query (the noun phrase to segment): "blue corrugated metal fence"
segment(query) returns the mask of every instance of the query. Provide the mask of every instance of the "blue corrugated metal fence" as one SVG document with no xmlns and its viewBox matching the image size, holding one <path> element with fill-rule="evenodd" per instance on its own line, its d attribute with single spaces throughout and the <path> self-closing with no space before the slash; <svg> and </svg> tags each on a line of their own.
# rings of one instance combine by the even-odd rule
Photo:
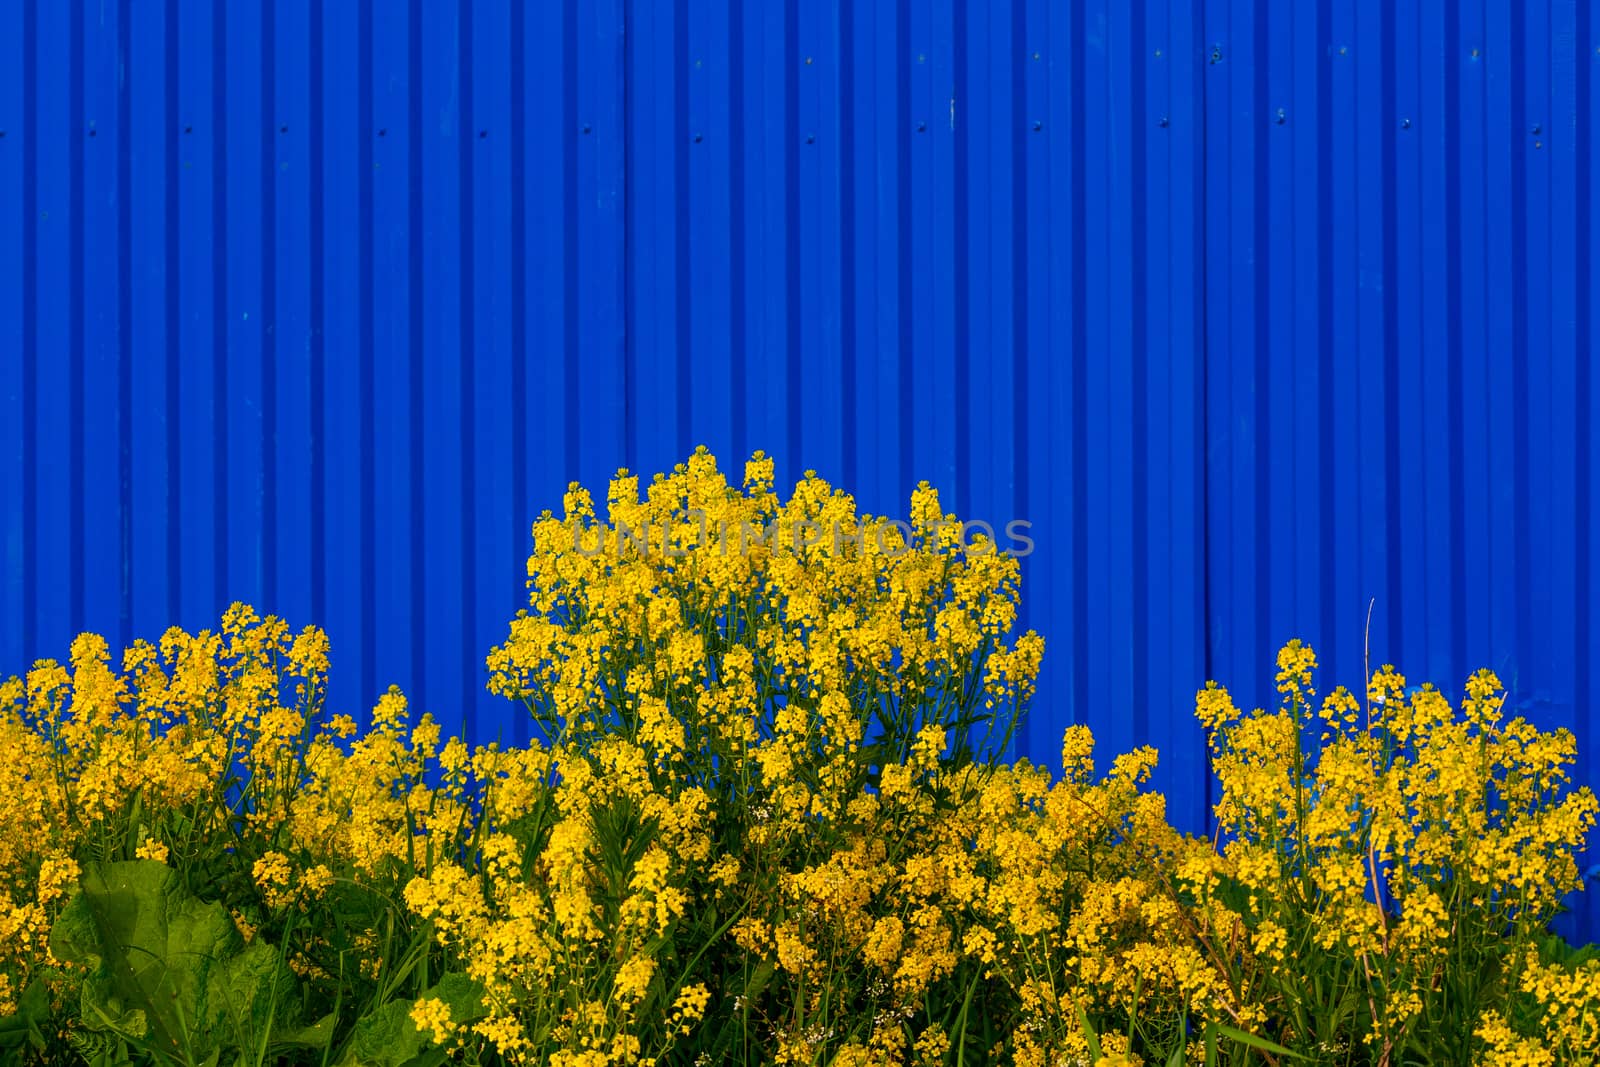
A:
<svg viewBox="0 0 1600 1067">
<path fill-rule="evenodd" d="M 731 465 L 758 446 L 776 454 L 785 479 L 814 467 L 879 513 L 901 510 L 915 481 L 929 478 L 964 517 L 1031 520 L 1038 551 L 1025 562 L 1027 620 L 1050 641 L 1042 692 L 1021 749 L 1051 759 L 1063 724 L 1088 720 L 1110 750 L 1157 743 L 1175 817 L 1197 826 L 1207 793 L 1192 691 L 1210 674 L 1254 702 L 1269 696 L 1272 650 L 1296 634 L 1322 649 L 1330 681 L 1359 679 L 1370 601 L 1372 655 L 1455 690 L 1472 666 L 1493 665 L 1530 716 L 1572 726 L 1592 754 L 1596 523 L 1594 126 L 1600 30 L 1588 0 L 1271 3 L 1267 0 L 853 0 L 381 3 L 374 0 L 0 0 L 0 662 L 13 671 L 91 628 L 120 640 L 209 623 L 232 598 L 330 629 L 336 651 L 335 701 L 355 707 L 392 681 L 483 737 L 526 725 L 482 690 L 482 656 L 520 603 L 529 522 L 575 478 L 597 487 L 618 467 L 661 470 L 703 442 Z"/>
</svg>

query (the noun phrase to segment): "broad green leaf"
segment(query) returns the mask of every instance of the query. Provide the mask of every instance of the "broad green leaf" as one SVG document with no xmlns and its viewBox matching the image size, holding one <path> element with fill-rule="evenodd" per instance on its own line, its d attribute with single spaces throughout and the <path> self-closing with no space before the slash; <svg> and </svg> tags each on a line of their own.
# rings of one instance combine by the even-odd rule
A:
<svg viewBox="0 0 1600 1067">
<path fill-rule="evenodd" d="M 278 1047 L 323 1048 L 327 1046 L 333 1037 L 337 1022 L 337 1016 L 330 1013 L 313 1024 L 275 1032 L 272 1036 L 272 1044 Z"/>
<path fill-rule="evenodd" d="M 221 904 L 204 902 L 187 891 L 175 871 L 158 862 L 142 860 L 86 866 L 78 890 L 52 928 L 49 944 L 57 958 L 89 968 L 81 993 L 83 1019 L 89 1027 L 115 1033 L 179 1058 L 202 1061 L 216 1051 L 258 1048 L 269 1029 L 292 1033 L 296 1030 L 296 982 L 277 949 L 259 940 L 247 946 Z"/>
<path fill-rule="evenodd" d="M 747 1002 L 754 1002 L 764 990 L 776 973 L 776 965 L 770 961 L 763 961 L 755 970 L 746 986 L 745 995 Z"/>
<path fill-rule="evenodd" d="M 1306 1058 L 1292 1050 L 1261 1037 L 1226 1025 L 1216 1024 L 1216 1032 L 1222 1036 L 1255 1049 L 1296 1059 Z"/>
<path fill-rule="evenodd" d="M 392 1000 L 357 1021 L 344 1058 L 341 1062 L 342 1067 L 424 1067 L 445 1062 L 445 1051 L 433 1046 L 430 1038 L 419 1031 L 411 1020 L 412 1000 Z M 425 991 L 419 999 L 439 999 L 450 1008 L 452 1021 L 457 1024 L 469 1024 L 484 1018 L 487 1013 L 482 1003 L 483 989 L 478 983 L 460 974 L 451 973 L 443 976 L 438 984 Z"/>
<path fill-rule="evenodd" d="M 0 1019 L 0 1049 L 16 1049 L 27 1043 L 39 1045 L 42 1041 L 41 1027 L 48 1018 L 50 1008 L 48 990 L 44 981 L 37 979 L 28 985 L 19 999 L 15 1012 Z"/>
</svg>

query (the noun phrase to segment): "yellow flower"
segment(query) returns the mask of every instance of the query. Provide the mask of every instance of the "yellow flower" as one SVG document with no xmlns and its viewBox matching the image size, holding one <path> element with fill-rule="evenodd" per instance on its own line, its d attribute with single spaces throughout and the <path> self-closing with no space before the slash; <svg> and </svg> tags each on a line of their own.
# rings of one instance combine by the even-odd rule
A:
<svg viewBox="0 0 1600 1067">
<path fill-rule="evenodd" d="M 646 996 L 656 970 L 656 961 L 648 956 L 639 955 L 631 957 L 620 966 L 613 983 L 612 995 L 625 1005 L 636 1004 Z"/>
<path fill-rule="evenodd" d="M 419 1032 L 429 1036 L 435 1044 L 448 1044 L 457 1032 L 449 1005 L 437 998 L 421 998 L 414 1002 L 410 1012 L 410 1019 Z"/>
<path fill-rule="evenodd" d="M 253 864 L 252 876 L 268 907 L 276 908 L 285 905 L 291 898 L 292 869 L 288 856 L 274 851 L 266 853 Z"/>
<path fill-rule="evenodd" d="M 140 859 L 151 860 L 163 863 L 167 862 L 169 855 L 169 848 L 158 839 L 148 836 L 136 850 L 136 857 Z"/>
<path fill-rule="evenodd" d="M 1298 639 L 1292 639 L 1279 652 L 1277 661 L 1278 669 L 1276 680 L 1279 692 L 1294 697 L 1308 697 L 1311 693 L 1312 672 L 1317 665 L 1314 651 Z"/>
</svg>

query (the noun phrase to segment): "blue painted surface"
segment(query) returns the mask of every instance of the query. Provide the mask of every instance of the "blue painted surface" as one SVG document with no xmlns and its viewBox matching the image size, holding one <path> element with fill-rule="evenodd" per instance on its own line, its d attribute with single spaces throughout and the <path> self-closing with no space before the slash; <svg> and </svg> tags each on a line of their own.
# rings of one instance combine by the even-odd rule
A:
<svg viewBox="0 0 1600 1067">
<path fill-rule="evenodd" d="M 1268 698 L 1273 650 L 1294 635 L 1322 650 L 1326 684 L 1359 680 L 1364 652 L 1454 691 L 1474 666 L 1496 668 L 1520 710 L 1593 748 L 1592 666 L 1600 656 L 1596 438 L 1594 150 L 1600 24 L 1583 0 L 1272 4 L 1265 1 L 706 0 L 448 4 L 305 0 L 0 3 L 0 661 L 16 671 L 90 627 L 121 641 L 210 624 L 233 598 L 330 629 L 338 705 L 361 709 L 391 682 L 480 737 L 526 737 L 526 723 L 482 690 L 482 656 L 521 601 L 528 525 L 574 478 L 598 489 L 615 469 L 662 470 L 703 442 L 732 466 L 756 447 L 775 454 L 784 481 L 814 467 L 879 513 L 902 511 L 917 480 L 930 479 L 966 517 L 1033 521 L 1024 619 L 1050 642 L 1040 695 L 1018 748 L 1050 762 L 1067 722 L 1091 722 L 1108 749 L 1157 744 L 1175 819 L 1201 826 L 1208 790 L 1191 694 L 1210 675 L 1251 703 Z"/>
</svg>

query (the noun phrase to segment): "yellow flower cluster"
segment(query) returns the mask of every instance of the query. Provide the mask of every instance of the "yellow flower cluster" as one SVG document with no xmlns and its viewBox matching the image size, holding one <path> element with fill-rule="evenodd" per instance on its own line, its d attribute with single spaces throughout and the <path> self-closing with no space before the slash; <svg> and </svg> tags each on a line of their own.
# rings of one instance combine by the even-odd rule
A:
<svg viewBox="0 0 1600 1067">
<path fill-rule="evenodd" d="M 1498 1009 L 1484 1012 L 1476 1034 L 1487 1044 L 1485 1060 L 1509 1067 L 1553 1067 L 1558 1064 L 1593 1062 L 1600 1056 L 1600 960 L 1588 959 L 1573 968 L 1542 962 L 1536 949 L 1527 949 L 1517 989 L 1534 1008 L 1535 1034 L 1528 1035 L 1518 1032 Z"/>
<path fill-rule="evenodd" d="M 0 1016 L 45 982 L 60 1032 L 81 1031 L 76 990 L 89 977 L 51 957 L 48 932 L 91 864 L 138 860 L 207 887 L 251 947 L 280 946 L 313 1017 L 333 1012 L 326 1047 L 282 1063 L 362 1062 L 361 1042 L 411 1043 L 468 1064 L 615 1065 L 724 1062 L 863 1065 L 1282 1062 L 1281 1045 L 1313 1063 L 1577 1063 L 1600 1059 L 1600 966 L 1537 951 L 1548 919 L 1579 880 L 1575 859 L 1596 819 L 1595 797 L 1572 786 L 1573 737 L 1506 717 L 1498 680 L 1474 674 L 1459 706 L 1383 667 L 1358 695 L 1341 688 L 1317 700 L 1314 651 L 1292 641 L 1277 659 L 1278 710 L 1243 714 L 1215 683 L 1196 696 L 1220 787 L 1214 841 L 1177 834 L 1150 783 L 1155 750 L 1118 754 L 1098 773 L 1091 731 L 1075 724 L 1061 738 L 1061 773 L 999 758 L 1034 687 L 1044 643 L 1033 633 L 1012 637 L 1019 592 L 1017 561 L 964 536 L 927 485 L 912 496 L 908 523 L 859 515 L 851 498 L 809 473 L 784 501 L 774 491 L 772 462 L 758 452 L 735 487 L 703 450 L 645 488 L 625 472 L 611 482 L 603 520 L 581 487 L 535 525 L 528 603 L 488 658 L 491 689 L 522 702 L 543 732 L 528 746 L 468 745 L 390 689 L 363 727 L 323 708 L 328 641 L 236 604 L 217 629 L 133 646 L 115 670 L 103 639 L 80 637 L 66 666 L 47 661 L 0 689 L 0 936 Z"/>
<path fill-rule="evenodd" d="M 1212 958 L 1230 960 L 1230 982 L 1263 1018 L 1326 1019 L 1357 1005 L 1348 1030 L 1381 1063 L 1422 1048 L 1431 1062 L 1468 1062 L 1474 1030 L 1512 1063 L 1512 1030 L 1489 1005 L 1511 996 L 1518 951 L 1540 937 L 1564 896 L 1582 885 L 1575 859 L 1596 821 L 1597 803 L 1589 789 L 1570 789 L 1575 744 L 1569 731 L 1541 732 L 1523 718 L 1504 719 L 1501 683 L 1487 670 L 1469 678 L 1459 711 L 1431 685 L 1411 688 L 1391 665 L 1374 672 L 1362 701 L 1341 687 L 1315 704 L 1313 650 L 1294 640 L 1279 655 L 1279 710 L 1242 715 L 1223 688 L 1210 683 L 1197 697 L 1197 715 L 1210 732 L 1212 763 L 1222 788 L 1216 811 L 1223 845 L 1216 855 L 1181 867 L 1175 881 L 1198 901 L 1195 920 Z M 1559 1034 L 1592 1059 L 1600 1055 L 1594 1031 L 1551 1013 L 1538 1039 L 1548 1045 Z M 1320 1036 L 1298 1021 L 1285 1026 L 1284 1036 L 1308 1043 Z"/>
<path fill-rule="evenodd" d="M 0 927 L 8 935 L 0 939 L 0 1007 L 12 1011 L 19 991 L 54 967 L 45 940 L 51 919 L 77 882 L 79 863 L 125 858 L 177 863 L 197 840 L 229 835 L 243 804 L 262 828 L 274 825 L 299 794 L 291 750 L 305 737 L 304 715 L 282 700 L 291 691 L 302 708 L 321 699 L 326 671 L 326 640 L 314 629 L 293 636 L 281 622 L 236 604 L 224 617 L 219 631 L 190 635 L 173 628 L 156 643 L 135 642 L 115 669 L 105 639 L 88 633 L 74 641 L 67 664 L 41 659 L 25 676 L 0 686 Z M 234 789 L 242 774 L 250 786 Z"/>
</svg>

